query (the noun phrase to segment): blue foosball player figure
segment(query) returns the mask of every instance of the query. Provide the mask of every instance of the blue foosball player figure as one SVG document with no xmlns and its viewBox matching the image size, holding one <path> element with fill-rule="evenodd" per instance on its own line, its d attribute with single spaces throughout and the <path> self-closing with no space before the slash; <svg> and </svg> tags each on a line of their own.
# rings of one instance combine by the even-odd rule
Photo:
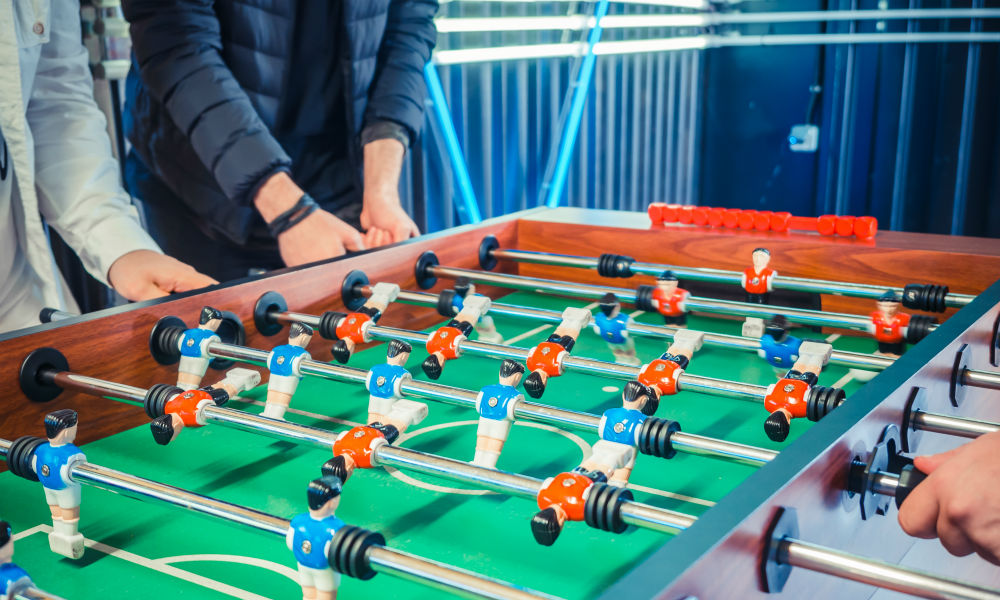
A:
<svg viewBox="0 0 1000 600">
<path fill-rule="evenodd" d="M 497 344 L 503 343 L 503 337 L 498 331 L 492 318 L 489 314 L 484 314 L 479 318 L 478 322 L 473 324 L 479 341 Z M 475 286 L 467 277 L 460 277 L 455 280 L 453 288 L 455 294 L 452 300 L 452 305 L 456 316 L 463 308 L 465 299 L 476 295 Z"/>
<path fill-rule="evenodd" d="M 519 363 L 510 359 L 504 359 L 500 368 L 498 383 L 485 386 L 481 389 L 476 400 L 476 406 L 479 417 L 475 455 L 472 463 L 478 466 L 494 469 L 514 421 L 514 414 L 518 404 L 524 399 L 517 389 L 525 372 L 525 367 Z"/>
<path fill-rule="evenodd" d="M 20 594 L 34 586 L 27 572 L 13 563 L 14 545 L 12 528 L 6 521 L 0 521 L 0 600 L 12 600 Z"/>
<path fill-rule="evenodd" d="M 626 487 L 635 462 L 640 428 L 648 415 L 653 413 L 658 403 L 655 393 L 652 389 L 636 381 L 629 381 L 622 390 L 623 406 L 606 410 L 603 414 L 598 429 L 600 439 L 592 447 L 592 454 L 578 468 L 583 474 L 596 471 L 602 473 L 609 484 L 620 487 Z"/>
<path fill-rule="evenodd" d="M 341 576 L 330 567 L 328 555 L 331 542 L 336 532 L 346 525 L 334 515 L 340 500 L 342 482 L 338 477 L 327 475 L 310 482 L 307 490 L 308 512 L 297 516 L 291 520 L 286 539 L 287 546 L 293 553 L 298 564 L 299 580 L 302 590 L 304 600 L 335 600 Z"/>
<path fill-rule="evenodd" d="M 267 395 L 263 416 L 276 419 L 283 419 L 286 411 L 302 377 L 300 368 L 302 361 L 312 359 L 306 348 L 313 337 L 313 329 L 304 323 L 294 322 L 289 329 L 288 343 L 274 347 L 268 355 L 267 364 L 269 372 Z"/>
<path fill-rule="evenodd" d="M 404 367 L 412 351 L 411 345 L 405 341 L 394 339 L 387 344 L 387 363 L 374 365 L 369 371 L 365 382 L 370 395 L 368 411 L 368 423 L 372 425 L 391 426 L 399 433 L 405 432 L 408 428 L 421 422 L 428 414 L 427 404 L 402 398 L 401 386 L 412 378 L 411 373 Z"/>
<path fill-rule="evenodd" d="M 200 315 L 198 327 L 185 330 L 178 340 L 180 355 L 178 370 L 177 386 L 185 390 L 199 388 L 211 360 L 207 350 L 209 343 L 222 341 L 216 332 L 222 321 L 222 313 L 214 308 L 205 306 Z"/>
<path fill-rule="evenodd" d="M 617 363 L 632 366 L 639 366 L 641 362 L 636 355 L 633 339 L 629 335 L 627 328 L 632 321 L 631 317 L 623 313 L 621 309 L 621 303 L 615 294 L 609 293 L 601 298 L 599 307 L 600 311 L 593 316 L 593 329 L 608 345 Z"/>
<path fill-rule="evenodd" d="M 774 369 L 779 376 L 793 366 L 798 359 L 802 340 L 788 333 L 789 325 L 787 319 L 781 314 L 764 323 L 764 334 L 759 336 L 760 346 L 757 354 L 766 360 Z M 752 330 L 753 325 L 748 323 Z"/>
<path fill-rule="evenodd" d="M 34 450 L 31 466 L 44 489 L 45 497 L 52 516 L 53 530 L 49 535 L 50 550 L 70 558 L 78 559 L 84 554 L 84 537 L 78 532 L 81 485 L 71 479 L 70 472 L 73 465 L 87 460 L 81 450 L 73 444 L 78 429 L 78 414 L 70 409 L 60 409 L 45 416 L 44 424 L 48 441 L 41 444 Z"/>
</svg>

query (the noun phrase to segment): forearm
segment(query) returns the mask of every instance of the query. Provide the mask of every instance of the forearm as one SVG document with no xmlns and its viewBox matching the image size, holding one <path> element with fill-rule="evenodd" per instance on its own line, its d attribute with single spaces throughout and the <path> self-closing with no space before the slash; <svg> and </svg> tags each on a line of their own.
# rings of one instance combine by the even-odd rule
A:
<svg viewBox="0 0 1000 600">
<path fill-rule="evenodd" d="M 373 141 L 364 146 L 364 197 L 366 203 L 378 199 L 397 196 L 405 149 L 402 143 L 395 139 L 387 138 Z"/>
</svg>

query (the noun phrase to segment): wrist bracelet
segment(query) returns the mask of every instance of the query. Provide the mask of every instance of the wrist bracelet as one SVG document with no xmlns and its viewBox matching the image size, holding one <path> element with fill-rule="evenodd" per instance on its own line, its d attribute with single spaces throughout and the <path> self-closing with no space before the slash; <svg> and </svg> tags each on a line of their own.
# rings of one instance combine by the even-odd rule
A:
<svg viewBox="0 0 1000 600">
<path fill-rule="evenodd" d="M 304 193 L 297 203 L 290 209 L 282 213 L 267 225 L 270 235 L 275 238 L 303 220 L 319 207 L 315 202 L 308 194 Z"/>
</svg>

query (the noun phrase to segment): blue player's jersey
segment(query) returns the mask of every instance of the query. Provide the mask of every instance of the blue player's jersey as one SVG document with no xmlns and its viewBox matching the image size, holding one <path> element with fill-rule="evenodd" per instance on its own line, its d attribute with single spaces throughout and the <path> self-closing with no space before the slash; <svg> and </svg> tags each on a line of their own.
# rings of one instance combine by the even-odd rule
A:
<svg viewBox="0 0 1000 600">
<path fill-rule="evenodd" d="M 286 376 L 296 375 L 292 368 L 295 359 L 302 355 L 307 353 L 306 349 L 302 347 L 290 344 L 286 344 L 277 346 L 273 348 L 268 361 L 268 367 L 271 375 Z"/>
<path fill-rule="evenodd" d="M 187 330 L 182 334 L 180 351 L 182 356 L 202 358 L 201 346 L 201 342 L 218 334 L 208 329 L 202 328 L 193 328 Z"/>
<path fill-rule="evenodd" d="M 387 363 L 375 365 L 370 369 L 366 384 L 370 395 L 380 398 L 391 398 L 395 397 L 397 381 L 410 375 L 409 371 L 404 367 Z"/>
<path fill-rule="evenodd" d="M 612 318 L 607 317 L 603 312 L 599 312 L 594 315 L 594 323 L 602 339 L 610 343 L 620 344 L 625 342 L 626 338 L 623 334 L 626 330 L 629 319 L 627 315 L 620 313 Z"/>
<path fill-rule="evenodd" d="M 306 567 L 317 569 L 330 568 L 325 549 L 327 544 L 338 530 L 345 525 L 343 521 L 333 516 L 320 520 L 314 519 L 307 513 L 299 515 L 292 519 L 290 526 L 293 532 L 292 541 L 292 550 L 298 563 Z"/>
<path fill-rule="evenodd" d="M 789 335 L 783 343 L 777 343 L 771 335 L 765 334 L 760 339 L 761 350 L 763 350 L 765 359 L 773 366 L 781 368 L 792 366 L 798 357 L 799 348 L 803 342 L 798 338 Z"/>
<path fill-rule="evenodd" d="M 501 384 L 491 384 L 482 388 L 481 393 L 481 402 L 479 402 L 478 410 L 481 417 L 497 420 L 502 420 L 508 417 L 509 404 L 513 401 L 521 397 L 520 393 L 514 387 Z"/>
<path fill-rule="evenodd" d="M 599 433 L 602 440 L 633 446 L 637 443 L 638 430 L 647 417 L 642 412 L 633 409 L 619 408 L 613 408 L 604 412 L 600 425 Z"/>
<path fill-rule="evenodd" d="M 9 593 L 15 589 L 13 584 L 19 584 L 17 587 L 23 588 L 31 585 L 31 581 L 28 573 L 13 563 L 0 564 L 0 597 L 8 597 Z"/>
<path fill-rule="evenodd" d="M 66 444 L 56 447 L 51 446 L 48 442 L 44 442 L 34 450 L 35 464 L 35 470 L 39 480 L 45 488 L 52 490 L 61 490 L 67 488 L 67 483 L 63 479 L 61 471 L 63 466 L 67 465 L 74 456 L 82 455 L 82 451 L 76 446 L 72 444 Z"/>
</svg>

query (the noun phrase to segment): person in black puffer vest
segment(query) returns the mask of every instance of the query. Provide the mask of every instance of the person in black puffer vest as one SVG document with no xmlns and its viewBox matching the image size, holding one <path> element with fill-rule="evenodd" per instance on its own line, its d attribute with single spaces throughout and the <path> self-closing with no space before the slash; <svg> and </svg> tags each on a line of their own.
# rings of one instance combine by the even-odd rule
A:
<svg viewBox="0 0 1000 600">
<path fill-rule="evenodd" d="M 142 199 L 151 233 L 164 250 L 222 281 L 244 276 L 252 269 L 271 269 L 307 263 L 419 235 L 416 225 L 400 206 L 398 183 L 405 150 L 420 132 L 426 91 L 422 72 L 435 44 L 437 0 L 124 0 L 122 9 L 132 28 L 133 62 L 126 86 L 125 132 L 132 146 L 126 160 L 126 179 L 132 193 Z"/>
</svg>

